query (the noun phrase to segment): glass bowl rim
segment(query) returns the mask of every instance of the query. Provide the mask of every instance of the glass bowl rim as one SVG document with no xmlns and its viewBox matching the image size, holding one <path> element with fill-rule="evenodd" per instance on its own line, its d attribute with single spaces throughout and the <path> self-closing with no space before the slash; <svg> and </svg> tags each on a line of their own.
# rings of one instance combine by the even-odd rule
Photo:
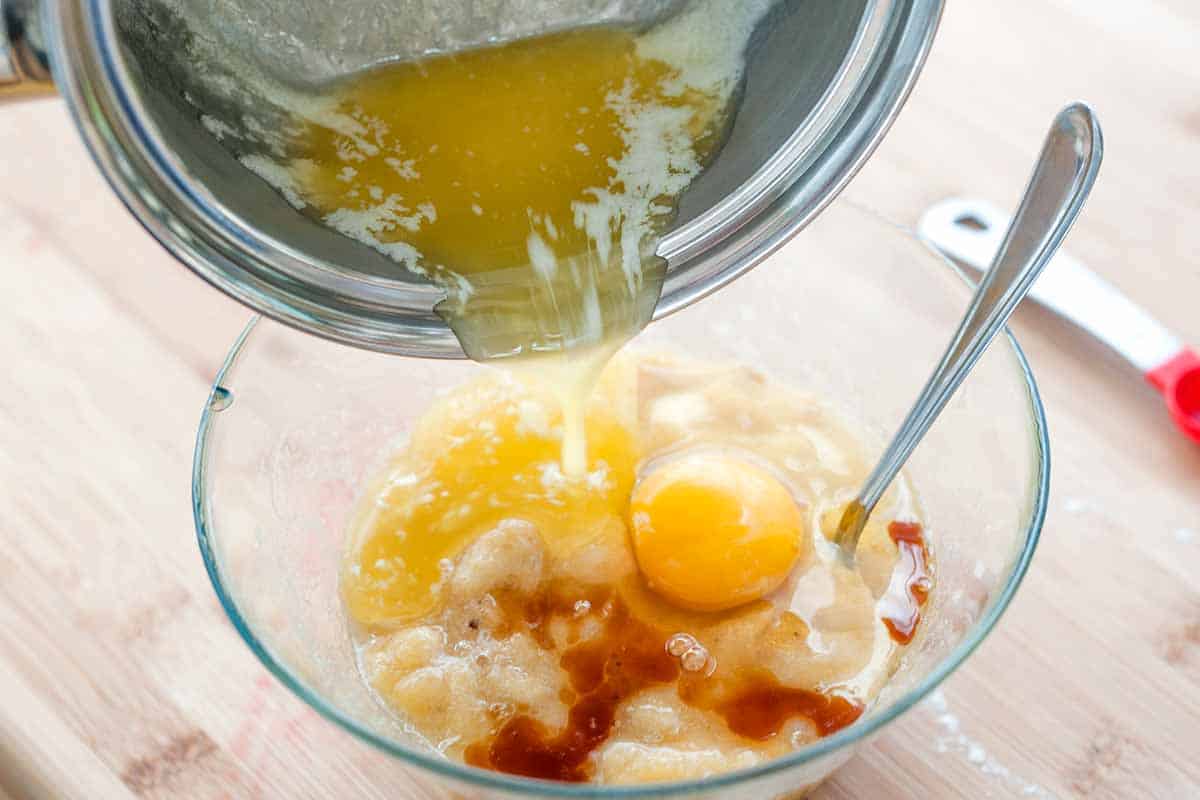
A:
<svg viewBox="0 0 1200 800">
<path fill-rule="evenodd" d="M 714 790 L 780 773 L 813 761 L 860 742 L 884 728 L 936 689 L 986 639 L 1012 600 L 1025 575 L 1038 542 L 1047 511 L 1050 473 L 1049 441 L 1044 406 L 1028 360 L 1010 329 L 1004 328 L 1004 337 L 1017 361 L 1026 391 L 1033 424 L 1037 481 L 1023 546 L 997 599 L 974 626 L 974 632 L 956 646 L 935 668 L 888 708 L 794 752 L 751 767 L 700 779 L 617 786 L 566 783 L 521 777 L 464 765 L 402 745 L 364 727 L 313 691 L 276 658 L 253 631 L 221 579 L 210 534 L 211 523 L 207 505 L 207 461 L 209 437 L 215 422 L 214 413 L 225 378 L 263 317 L 256 315 L 249 321 L 232 346 L 214 380 L 197 433 L 192 476 L 192 507 L 198 542 L 208 576 L 222 607 L 247 646 L 277 679 L 324 718 L 389 755 L 444 778 L 460 781 L 482 788 L 507 791 L 534 797 L 596 797 L 600 798 L 669 797 Z M 971 282 L 961 269 L 908 229 L 878 220 L 916 241 L 970 286 Z"/>
</svg>

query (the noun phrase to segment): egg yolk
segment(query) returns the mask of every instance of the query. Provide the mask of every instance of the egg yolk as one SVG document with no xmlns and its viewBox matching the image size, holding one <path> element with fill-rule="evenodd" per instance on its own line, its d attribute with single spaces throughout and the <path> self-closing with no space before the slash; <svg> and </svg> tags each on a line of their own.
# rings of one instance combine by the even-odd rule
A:
<svg viewBox="0 0 1200 800">
<path fill-rule="evenodd" d="M 670 462 L 652 471 L 633 491 L 630 508 L 630 528 L 637 562 L 651 589 L 680 607 L 702 611 L 722 611 L 758 599 L 777 588 L 793 568 L 803 549 L 803 519 L 799 508 L 786 487 L 767 470 L 733 457 L 703 453 Z"/>
</svg>

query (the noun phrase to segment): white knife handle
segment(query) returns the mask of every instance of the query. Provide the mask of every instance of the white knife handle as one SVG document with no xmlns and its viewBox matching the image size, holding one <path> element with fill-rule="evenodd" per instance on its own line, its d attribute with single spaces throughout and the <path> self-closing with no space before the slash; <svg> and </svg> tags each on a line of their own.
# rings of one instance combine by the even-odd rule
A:
<svg viewBox="0 0 1200 800">
<path fill-rule="evenodd" d="M 1145 374 L 1162 365 L 1180 352 L 1183 346 L 1179 339 L 1111 285 L 1060 250 L 1033 286 L 1028 295 L 1071 321 L 1109 346 Z M 934 204 L 920 219 L 918 234 L 936 249 L 978 272 L 987 271 L 1009 225 L 1009 217 L 988 203 L 960 198 L 953 198 Z"/>
</svg>

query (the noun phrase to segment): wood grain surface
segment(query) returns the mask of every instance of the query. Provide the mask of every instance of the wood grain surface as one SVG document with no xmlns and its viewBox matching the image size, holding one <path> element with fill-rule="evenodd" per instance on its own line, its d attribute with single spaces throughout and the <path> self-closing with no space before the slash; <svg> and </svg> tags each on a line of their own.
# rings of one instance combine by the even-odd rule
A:
<svg viewBox="0 0 1200 800">
<path fill-rule="evenodd" d="M 209 381 L 248 313 L 173 263 L 120 207 L 87 157 L 60 102 L 0 109 L 0 352 L 9 377 L 0 407 L 0 798 L 422 798 L 439 796 L 432 784 L 324 722 L 266 674 L 227 622 L 212 593 L 197 553 L 189 507 L 189 470 L 196 425 Z M 939 693 L 887 730 L 817 793 L 820 798 L 1200 797 L 1200 448 L 1176 434 L 1155 395 L 1122 362 L 1082 334 L 1037 307 L 1026 307 L 1014 323 L 1041 382 L 1050 422 L 1054 467 L 1051 512 L 1030 575 L 997 631 Z M 1108 150 L 1100 182 L 1067 248 L 1194 344 L 1200 339 L 1200 7 L 1194 0 L 953 0 L 921 83 L 884 144 L 847 193 L 909 225 L 930 202 L 963 193 L 1013 206 L 1053 112 L 1072 98 L 1092 102 L 1104 124 Z"/>
</svg>

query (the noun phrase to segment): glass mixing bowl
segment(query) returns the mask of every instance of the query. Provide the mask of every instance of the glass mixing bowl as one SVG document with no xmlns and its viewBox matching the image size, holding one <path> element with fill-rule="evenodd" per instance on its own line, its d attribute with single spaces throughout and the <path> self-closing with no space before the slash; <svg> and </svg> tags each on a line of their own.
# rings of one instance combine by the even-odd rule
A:
<svg viewBox="0 0 1200 800">
<path fill-rule="evenodd" d="M 780 759 L 749 769 L 695 781 L 623 787 L 555 784 L 484 771 L 448 761 L 413 739 L 369 694 L 358 673 L 340 600 L 337 574 L 346 524 L 360 490 L 435 397 L 484 368 L 469 362 L 411 359 L 348 348 L 260 319 L 247 326 L 220 371 L 200 426 L 194 469 L 194 507 L 201 551 L 217 594 L 247 644 L 279 679 L 320 713 L 381 751 L 439 776 L 452 797 L 646 797 L 777 798 L 797 796 L 847 760 L 863 741 L 880 731 L 944 680 L 986 637 L 1010 601 L 1029 564 L 1044 518 L 1049 472 L 1045 419 L 1032 374 L 1014 338 L 1004 337 L 984 357 L 910 460 L 907 470 L 924 508 L 935 560 L 936 584 L 920 634 L 884 692 L 856 724 Z M 632 345 L 676 349 L 692 356 L 735 359 L 786 383 L 827 396 L 860 423 L 879 452 L 933 367 L 966 305 L 970 288 L 955 268 L 908 232 L 853 206 L 840 202 L 759 268 L 697 305 L 652 325 Z"/>
</svg>

